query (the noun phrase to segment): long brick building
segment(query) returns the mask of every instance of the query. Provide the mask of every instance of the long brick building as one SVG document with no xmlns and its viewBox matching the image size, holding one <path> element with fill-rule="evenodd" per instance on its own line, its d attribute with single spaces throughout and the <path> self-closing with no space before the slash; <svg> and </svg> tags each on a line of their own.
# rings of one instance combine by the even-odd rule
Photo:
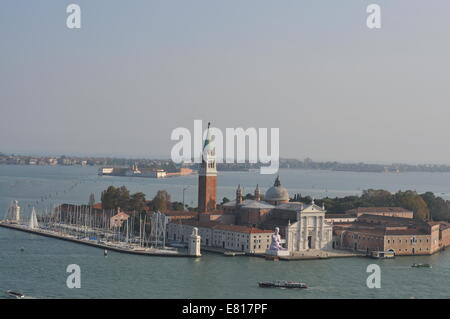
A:
<svg viewBox="0 0 450 319">
<path fill-rule="evenodd" d="M 193 220 L 181 220 L 177 223 L 169 223 L 167 226 L 167 238 L 172 241 L 176 242 L 187 243 L 194 227 L 196 227 L 201 238 L 201 245 L 205 247 L 212 247 L 236 251 L 240 251 L 248 253 L 264 253 L 269 247 L 273 231 L 243 226 L 222 224 L 218 222 L 201 222 Z"/>
<path fill-rule="evenodd" d="M 347 223 L 338 223 L 334 225 L 333 232 L 333 248 L 340 249 L 350 249 L 356 251 L 369 253 L 373 251 L 392 251 L 397 255 L 430 255 L 449 245 L 450 245 L 450 224 L 439 222 L 426 222 L 410 218 L 395 217 L 378 215 L 363 214 L 356 218 L 355 222 Z"/>
</svg>

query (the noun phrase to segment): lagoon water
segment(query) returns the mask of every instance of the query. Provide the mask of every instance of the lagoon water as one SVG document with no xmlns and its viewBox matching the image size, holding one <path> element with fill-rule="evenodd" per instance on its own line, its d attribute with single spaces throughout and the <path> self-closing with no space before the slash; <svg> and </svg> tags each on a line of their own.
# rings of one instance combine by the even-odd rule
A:
<svg viewBox="0 0 450 319">
<path fill-rule="evenodd" d="M 323 260 L 280 262 L 270 262 L 259 258 L 229 257 L 206 253 L 201 259 L 148 257 L 109 252 L 105 258 L 102 250 L 95 248 L 0 228 L 0 298 L 4 298 L 3 291 L 13 289 L 38 298 L 450 298 L 450 249 L 432 256 L 399 257 L 393 260 L 374 260 L 363 258 L 343 258 Z M 182 189 L 187 186 L 186 203 L 192 205 L 196 202 L 197 176 L 162 179 L 153 179 L 125 177 L 99 177 L 95 167 L 68 167 L 18 166 L 0 165 L 0 218 L 13 199 L 17 199 L 24 210 L 23 215 L 27 216 L 34 205 L 38 210 L 50 209 L 55 203 L 86 203 L 91 192 L 99 199 L 101 191 L 112 185 L 117 186 L 126 185 L 132 192 L 143 191 L 149 199 L 160 189 L 166 189 L 174 200 L 182 201 Z M 450 174 L 434 173 L 415 173 L 393 174 L 340 172 L 309 170 L 280 170 L 280 178 L 282 185 L 288 188 L 291 194 L 298 193 L 317 197 L 355 195 L 368 188 L 382 188 L 392 191 L 414 189 L 419 192 L 432 191 L 446 199 L 450 199 Z M 257 183 L 263 191 L 272 185 L 274 177 L 247 172 L 223 172 L 218 177 L 218 197 L 233 198 L 236 184 L 244 185 L 245 193 L 252 192 Z M 258 281 L 278 279 L 304 281 L 311 288 L 299 290 L 263 289 L 257 286 Z M 66 267 L 70 264 L 78 264 L 81 268 L 81 289 L 69 289 L 66 285 Z M 367 289 L 366 280 L 369 275 L 366 270 L 370 263 L 378 263 L 381 268 L 381 289 Z M 433 268 L 411 268 L 411 263 L 431 263 Z"/>
</svg>

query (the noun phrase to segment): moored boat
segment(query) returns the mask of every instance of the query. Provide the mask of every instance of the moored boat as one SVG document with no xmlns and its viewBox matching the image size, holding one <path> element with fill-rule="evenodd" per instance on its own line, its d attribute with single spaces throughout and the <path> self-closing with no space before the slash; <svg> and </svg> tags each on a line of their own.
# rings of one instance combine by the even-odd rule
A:
<svg viewBox="0 0 450 319">
<path fill-rule="evenodd" d="M 388 259 L 395 258 L 395 253 L 392 251 L 372 251 L 370 255 L 370 257 L 378 259 Z"/>
<path fill-rule="evenodd" d="M 243 252 L 227 251 L 226 251 L 222 254 L 225 256 L 232 256 L 230 257 L 238 256 L 242 256 L 246 254 Z"/>
<path fill-rule="evenodd" d="M 259 282 L 259 287 L 268 288 L 307 288 L 307 286 L 305 283 L 289 281 L 276 281 L 272 282 Z"/>
<path fill-rule="evenodd" d="M 26 296 L 21 293 L 10 290 L 6 291 L 6 294 L 11 297 L 14 298 L 18 299 L 22 299 Z"/>
<path fill-rule="evenodd" d="M 415 263 L 411 265 L 411 267 L 418 268 L 431 268 L 433 267 L 429 264 L 417 264 Z"/>
</svg>

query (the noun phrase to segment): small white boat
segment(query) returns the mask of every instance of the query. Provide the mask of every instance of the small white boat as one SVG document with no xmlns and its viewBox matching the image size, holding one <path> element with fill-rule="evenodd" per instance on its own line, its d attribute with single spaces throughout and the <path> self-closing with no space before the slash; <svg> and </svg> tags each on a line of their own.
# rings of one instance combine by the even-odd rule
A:
<svg viewBox="0 0 450 319">
<path fill-rule="evenodd" d="M 6 294 L 9 296 L 13 298 L 20 299 L 26 298 L 24 297 L 26 296 L 21 293 L 10 290 L 8 290 L 7 289 Z"/>
</svg>

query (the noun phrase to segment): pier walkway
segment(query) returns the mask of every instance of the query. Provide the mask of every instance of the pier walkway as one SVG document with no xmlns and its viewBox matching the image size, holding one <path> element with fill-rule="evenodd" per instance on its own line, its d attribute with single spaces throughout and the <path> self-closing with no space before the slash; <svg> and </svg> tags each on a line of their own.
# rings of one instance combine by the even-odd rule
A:
<svg viewBox="0 0 450 319">
<path fill-rule="evenodd" d="M 2 227 L 10 229 L 29 233 L 52 238 L 63 240 L 99 248 L 118 252 L 123 253 L 138 255 L 150 256 L 171 257 L 195 257 L 179 251 L 174 249 L 165 249 L 134 247 L 127 246 L 122 247 L 112 243 L 100 243 L 97 241 L 83 239 L 79 239 L 73 236 L 61 234 L 53 231 L 48 230 L 36 229 L 31 229 L 26 226 L 4 222 L 0 221 L 0 227 Z"/>
</svg>

